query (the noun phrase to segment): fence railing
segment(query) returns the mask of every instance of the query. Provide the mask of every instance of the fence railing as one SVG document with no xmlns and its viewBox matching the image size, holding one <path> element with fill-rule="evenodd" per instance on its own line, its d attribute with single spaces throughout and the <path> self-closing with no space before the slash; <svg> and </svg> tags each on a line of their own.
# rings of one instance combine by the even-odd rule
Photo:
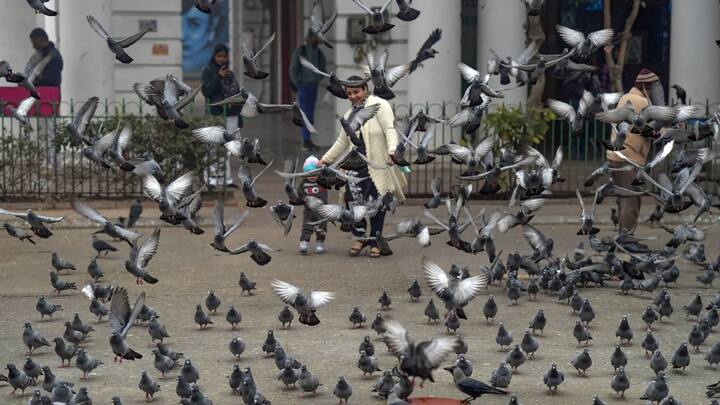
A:
<svg viewBox="0 0 720 405">
<path fill-rule="evenodd" d="M 105 169 L 87 159 L 82 152 L 83 145 L 79 145 L 70 138 L 64 128 L 80 104 L 71 102 L 54 108 L 57 113 L 51 116 L 31 118 L 33 131 L 22 129 L 16 119 L 0 114 L 0 200 L 35 200 L 81 198 L 119 199 L 137 196 L 141 193 L 140 179 L 126 171 Z M 227 158 L 224 148 L 210 148 L 195 141 L 187 131 L 178 130 L 149 112 L 150 108 L 139 101 L 101 102 L 88 133 L 95 133 L 103 122 L 103 133 L 113 129 L 119 120 L 133 128 L 133 140 L 129 158 L 141 158 L 148 151 L 160 163 L 170 180 L 187 170 L 195 170 L 199 179 L 206 178 L 205 167 L 224 167 Z M 553 196 L 565 197 L 574 194 L 576 188 L 587 194 L 592 190 L 586 190 L 582 183 L 605 159 L 606 152 L 597 141 L 609 138 L 610 127 L 597 121 L 586 122 L 580 136 L 574 136 L 565 121 L 556 120 L 551 123 L 549 130 L 540 144 L 533 146 L 551 160 L 558 146 L 562 145 L 564 157 L 560 175 L 567 180 L 553 186 Z M 444 191 L 461 182 L 456 178 L 463 170 L 462 166 L 452 163 L 449 156 L 437 156 L 435 161 L 427 165 L 413 165 L 408 176 L 408 196 L 418 197 L 431 195 L 430 184 L 433 178 L 441 178 Z M 456 103 L 426 104 L 394 104 L 393 108 L 397 117 L 422 111 L 445 120 L 451 117 L 461 108 Z M 220 124 L 222 117 L 215 118 L 207 116 L 199 104 L 191 105 L 183 112 L 192 127 Z M 435 146 L 462 139 L 462 128 L 451 128 L 446 125 L 437 125 L 435 136 Z M 698 180 L 702 183 L 720 181 L 720 156 L 707 163 Z M 477 198 L 506 199 L 515 179 L 508 172 L 500 182 L 505 186 L 497 195 Z M 689 150 L 712 145 L 712 138 L 686 145 Z M 718 106 L 705 102 L 705 117 Z M 475 139 L 467 139 L 471 143 L 477 143 L 487 135 L 478 133 Z M 671 157 L 659 170 L 667 170 Z M 224 176 L 224 170 L 219 170 L 220 176 Z M 225 184 L 224 177 L 218 183 Z"/>
<path fill-rule="evenodd" d="M 540 144 L 532 145 L 551 162 L 558 147 L 562 145 L 564 157 L 560 172 L 565 181 L 554 185 L 552 189 L 552 197 L 567 197 L 574 194 L 577 187 L 584 195 L 595 191 L 586 189 L 583 184 L 593 171 L 605 161 L 607 152 L 598 141 L 602 139 L 609 139 L 611 130 L 610 126 L 595 120 L 586 121 L 582 130 L 578 136 L 574 135 L 567 122 L 562 120 L 555 120 L 550 123 L 550 129 Z M 413 197 L 425 197 L 431 195 L 430 184 L 433 178 L 440 178 L 445 192 L 453 186 L 462 182 L 456 177 L 465 169 L 460 165 L 453 163 L 449 156 L 437 156 L 434 161 L 426 165 L 414 165 L 410 174 L 406 175 L 408 180 L 408 190 L 406 194 Z M 397 104 L 393 105 L 396 117 L 411 115 L 421 111 L 438 118 L 447 120 L 461 109 L 457 103 L 441 103 Z M 709 186 L 713 182 L 720 180 L 720 144 L 715 146 L 715 158 L 706 164 L 697 181 L 702 185 Z M 463 138 L 463 127 L 452 128 L 447 125 L 438 125 L 435 130 L 435 144 L 440 145 L 453 141 L 457 143 Z M 505 185 L 497 195 L 485 196 L 476 193 L 472 197 L 482 199 L 509 199 L 515 179 L 511 173 L 506 173 L 500 183 Z M 712 137 L 701 141 L 686 144 L 685 148 L 689 150 L 705 147 L 712 147 Z M 710 116 L 711 112 L 716 111 L 718 104 L 706 101 L 701 109 L 704 113 L 701 121 Z M 666 172 L 679 148 L 656 170 Z M 488 134 L 478 134 L 472 142 L 473 147 Z M 648 154 L 652 156 L 655 152 L 655 145 Z"/>
</svg>

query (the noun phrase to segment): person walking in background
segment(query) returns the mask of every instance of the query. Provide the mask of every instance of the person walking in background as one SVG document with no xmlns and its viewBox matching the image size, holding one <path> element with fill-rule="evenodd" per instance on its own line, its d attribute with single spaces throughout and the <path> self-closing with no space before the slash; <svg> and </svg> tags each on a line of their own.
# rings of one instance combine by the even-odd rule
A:
<svg viewBox="0 0 720 405">
<path fill-rule="evenodd" d="M 649 70 L 643 68 L 636 78 L 633 87 L 621 97 L 617 105 L 618 108 L 624 108 L 627 102 L 631 103 L 636 113 L 640 113 L 642 109 L 651 104 L 656 105 L 665 105 L 664 92 L 658 76 Z M 637 226 L 641 205 L 641 197 L 630 197 L 628 198 L 617 198 L 619 222 L 619 233 L 633 234 Z M 627 132 L 627 136 L 622 153 L 627 157 L 640 165 L 644 165 L 651 146 L 651 139 L 634 130 Z M 614 171 L 612 174 L 614 182 L 618 186 L 635 190 L 641 190 L 636 186 L 632 185 L 633 180 L 636 176 L 637 168 L 629 171 Z M 619 168 L 628 164 L 612 151 L 607 151 L 607 158 L 612 167 Z M 613 131 L 611 137 L 614 141 L 617 132 Z"/>
<path fill-rule="evenodd" d="M 229 67 L 229 48 L 223 44 L 219 44 L 214 49 L 211 59 L 202 72 L 202 92 L 208 103 L 214 103 L 234 95 L 240 92 L 240 86 L 234 74 Z M 232 104 L 224 106 L 210 106 L 208 110 L 209 114 L 215 116 L 225 115 L 227 132 L 232 133 L 242 128 L 243 123 L 241 115 L 242 104 Z M 224 163 L 216 162 L 210 165 L 207 170 L 206 183 L 212 187 L 219 186 L 224 176 L 226 187 L 236 188 L 230 169 L 229 157 Z"/>
<path fill-rule="evenodd" d="M 314 124 L 314 118 L 315 106 L 317 101 L 319 82 L 323 77 L 312 72 L 303 66 L 300 62 L 299 57 L 302 56 L 322 71 L 326 71 L 326 59 L 324 53 L 320 50 L 318 42 L 314 35 L 307 35 L 305 39 L 305 43 L 299 47 L 294 51 L 289 69 L 290 82 L 294 89 L 298 94 L 298 103 L 310 122 Z M 318 150 L 318 146 L 312 142 L 311 135 L 307 128 L 302 127 L 302 149 L 312 151 Z"/>
<path fill-rule="evenodd" d="M 28 64 L 35 65 L 42 59 L 49 55 L 51 59 L 44 69 L 33 83 L 37 87 L 60 87 L 62 80 L 63 60 L 61 55 L 54 43 L 50 41 L 47 33 L 41 28 L 34 28 L 29 35 L 32 46 L 37 52 L 29 59 Z"/>
<path fill-rule="evenodd" d="M 307 254 L 311 237 L 314 232 L 316 235 L 315 253 L 320 254 L 325 253 L 325 247 L 324 243 L 327 230 L 327 222 L 323 222 L 314 226 L 313 223 L 321 219 L 319 215 L 310 209 L 309 209 L 307 203 L 304 207 L 303 218 L 303 222 L 300 239 L 299 251 L 302 255 Z M 317 183 L 317 176 L 305 177 L 300 186 L 299 195 L 313 197 L 320 199 L 325 204 L 327 204 L 328 198 L 328 193 L 326 189 Z M 317 169 L 319 161 L 315 156 L 311 155 L 305 161 L 303 165 L 303 171 L 306 172 Z"/>
</svg>

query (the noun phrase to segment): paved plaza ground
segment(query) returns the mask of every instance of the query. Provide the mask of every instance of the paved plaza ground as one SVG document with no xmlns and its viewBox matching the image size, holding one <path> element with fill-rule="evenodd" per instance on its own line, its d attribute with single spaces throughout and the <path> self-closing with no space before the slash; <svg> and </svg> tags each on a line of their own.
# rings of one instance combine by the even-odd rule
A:
<svg viewBox="0 0 720 405">
<path fill-rule="evenodd" d="M 348 316 L 355 305 L 371 320 L 379 310 L 378 298 L 385 289 L 393 299 L 391 310 L 383 315 L 402 321 L 416 341 L 446 334 L 444 326 L 427 325 L 422 310 L 432 294 L 421 277 L 420 258 L 425 254 L 447 269 L 451 264 L 468 265 L 474 275 L 487 261 L 486 255 L 466 255 L 445 245 L 446 235 L 435 236 L 430 247 L 422 249 L 410 238 L 393 242 L 394 255 L 375 260 L 365 256 L 350 259 L 345 253 L 351 242 L 345 234 L 331 227 L 327 254 L 300 256 L 296 251 L 300 221 L 286 238 L 271 220 L 267 208 L 254 212 L 230 242 L 231 247 L 253 237 L 275 248 L 271 264 L 260 268 L 246 256 L 225 256 L 210 248 L 213 227 L 205 225 L 206 233 L 198 237 L 178 228 L 162 228 L 158 255 L 150 262 L 149 271 L 161 281 L 157 284 L 138 287 L 123 265 L 128 249 L 124 243 L 114 243 L 120 250 L 98 260 L 107 281 L 128 287 L 132 302 L 142 290 L 147 293 L 147 304 L 157 310 L 171 337 L 165 342 L 191 359 L 200 368 L 200 387 L 217 404 L 239 404 L 242 399 L 232 396 L 226 380 L 234 364 L 251 367 L 260 390 L 276 404 L 337 404 L 332 389 L 339 375 L 345 375 L 353 388 L 352 404 L 384 404 L 370 392 L 379 374 L 364 380 L 357 364 L 359 343 L 366 334 L 372 336 L 382 370 L 393 368 L 395 360 L 369 327 L 351 330 Z M 616 342 L 615 331 L 623 314 L 628 314 L 636 338 L 624 349 L 630 360 L 627 370 L 632 386 L 626 393 L 627 403 L 636 403 L 653 375 L 640 343 L 645 331 L 640 312 L 652 301 L 649 295 L 619 295 L 615 280 L 606 288 L 588 288 L 580 292 L 592 302 L 598 317 L 591 323 L 592 341 L 589 347 L 594 362 L 586 377 L 580 377 L 568 362 L 579 350 L 571 332 L 576 319 L 570 308 L 548 295 L 540 295 L 535 303 L 523 297 L 518 305 L 509 307 L 503 289 L 495 284 L 468 306 L 469 320 L 462 322 L 459 333 L 469 345 L 468 357 L 474 365 L 474 377 L 487 381 L 491 372 L 505 358 L 494 341 L 499 322 L 503 322 L 518 343 L 533 314 L 543 307 L 549 322 L 536 357 L 523 365 L 509 387 L 523 404 L 590 404 L 593 393 L 609 403 L 618 403 L 609 387 L 613 371 L 608 360 Z M 81 287 L 89 280 L 85 269 L 93 252 L 90 243 L 91 228 L 57 229 L 53 238 L 32 245 L 2 236 L 0 270 L 3 275 L 0 312 L 0 362 L 22 365 L 25 358 L 21 337 L 23 321 L 32 321 L 34 328 L 49 338 L 62 335 L 64 324 L 76 311 L 97 330 L 85 345 L 89 353 L 104 362 L 86 381 L 79 380 L 81 372 L 74 368 L 58 369 L 59 360 L 51 348 L 40 348 L 33 357 L 40 365 L 50 365 L 56 374 L 88 388 L 96 403 L 107 403 L 111 395 L 119 395 L 126 404 L 142 403 L 145 397 L 137 387 L 141 370 L 147 370 L 155 379 L 161 375 L 154 368 L 150 340 L 145 326 L 134 327 L 128 342 L 145 356 L 140 361 L 114 364 L 107 339 L 109 323 L 96 324 L 88 309 L 89 302 L 79 291 L 53 296 L 48 274 L 52 250 L 77 265 L 78 271 L 62 276 Z M 276 315 L 282 306 L 269 287 L 274 277 L 304 287 L 336 292 L 336 299 L 319 311 L 320 326 L 308 327 L 294 323 L 290 330 L 282 331 Z M 654 332 L 668 361 L 679 344 L 686 339 L 693 323 L 681 309 L 698 290 L 706 302 L 716 296 L 715 288 L 704 288 L 695 279 L 699 268 L 680 259 L 682 275 L 678 284 L 670 287 L 675 312 L 671 319 L 656 324 Z M 261 344 L 271 328 L 287 352 L 305 364 L 324 383 L 316 396 L 301 398 L 299 390 L 286 392 L 278 379 L 274 361 L 261 355 Z M 686 404 L 706 404 L 703 387 L 720 379 L 720 372 L 709 368 L 702 355 L 693 353 L 690 366 L 684 374 L 669 373 L 670 391 Z M 575 235 L 578 226 L 543 223 L 541 216 L 538 227 L 555 240 L 555 254 L 570 252 L 581 238 Z M 211 328 L 200 331 L 192 320 L 196 304 L 203 302 L 210 288 L 222 299 L 222 305 Z M 461 399 L 446 371 L 435 372 L 437 382 L 415 390 L 414 396 L 444 396 Z M 499 250 L 530 252 L 518 228 L 496 236 Z M 556 362 L 566 378 L 557 395 L 551 399 L 541 377 Z M 65 308 L 51 320 L 41 321 L 34 304 L 42 293 Z M 161 404 L 177 404 L 174 374 L 160 381 L 162 389 L 153 402 Z M 489 326 L 482 318 L 482 306 L 491 293 L 501 306 L 496 321 Z M 565 203 L 547 206 L 547 218 L 576 216 L 576 206 Z M 254 296 L 240 295 L 238 280 L 241 271 L 259 284 Z M 419 303 L 411 303 L 405 290 L 413 277 L 420 279 L 424 291 Z M 235 362 L 227 347 L 230 340 L 239 335 L 247 344 L 246 352 Z M 229 304 L 242 312 L 242 324 L 233 332 L 224 320 Z M 720 235 L 716 229 L 709 233 L 706 243 L 708 258 L 717 256 Z M 643 227 L 637 233 L 662 238 L 650 244 L 658 248 L 669 236 L 662 230 Z M 388 222 L 395 223 L 403 216 L 419 215 L 417 206 L 402 207 Z M 18 404 L 27 402 L 7 395 L 8 389 L 0 393 L 0 403 Z M 476 403 L 507 404 L 509 397 L 485 397 Z M 145 224 L 158 215 L 157 209 L 145 202 Z M 226 208 L 227 222 L 241 211 L 237 205 Z M 714 332 L 700 349 L 707 350 L 719 339 Z M 201 213 L 209 220 L 212 202 Z M 110 217 L 124 210 L 102 210 Z M 151 228 L 144 227 L 141 232 L 149 235 Z M 610 232 L 610 226 L 603 225 L 603 232 Z"/>
</svg>

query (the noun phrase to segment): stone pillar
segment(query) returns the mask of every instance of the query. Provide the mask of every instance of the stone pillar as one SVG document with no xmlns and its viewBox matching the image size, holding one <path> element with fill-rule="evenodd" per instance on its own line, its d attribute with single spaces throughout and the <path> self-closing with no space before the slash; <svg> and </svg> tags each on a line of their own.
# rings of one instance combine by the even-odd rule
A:
<svg viewBox="0 0 720 405">
<path fill-rule="evenodd" d="M 712 103 L 720 102 L 720 83 L 717 79 L 717 72 L 720 65 L 720 51 L 714 41 L 720 39 L 720 27 L 717 23 L 717 17 L 720 13 L 720 7 L 717 2 L 707 1 L 681 0 L 673 0 L 672 5 L 670 47 L 670 76 L 669 85 L 677 84 L 686 89 L 688 99 L 695 103 L 705 103 L 707 99 Z M 665 88 L 666 96 L 674 97 L 674 91 Z"/>
<path fill-rule="evenodd" d="M 0 59 L 7 60 L 16 71 L 22 72 L 28 60 L 34 52 L 29 39 L 30 30 L 38 26 L 36 22 L 36 15 L 25 1 L 7 0 L 0 0 L 0 23 L 3 33 L 0 37 L 0 50 L 2 50 L 2 55 Z M 7 86 L 3 82 L 2 86 Z"/>
<path fill-rule="evenodd" d="M 408 60 L 412 60 L 433 30 L 439 27 L 442 31 L 441 40 L 432 47 L 439 52 L 434 59 L 427 60 L 408 77 L 400 80 L 407 80 L 408 101 L 414 105 L 418 104 L 423 105 L 430 103 L 428 113 L 439 117 L 442 113 L 441 107 L 443 102 L 450 102 L 446 116 L 452 116 L 455 112 L 455 106 L 461 98 L 459 72 L 456 65 L 461 61 L 461 1 L 414 0 L 412 6 L 422 11 L 420 15 L 415 21 L 408 23 L 394 19 L 393 24 L 406 24 L 408 31 L 408 44 L 407 48 Z M 413 113 L 419 111 L 419 107 L 413 106 Z"/>
<path fill-rule="evenodd" d="M 86 15 L 93 15 L 109 34 L 113 33 L 111 0 L 73 0 L 59 2 L 59 47 L 64 61 L 63 76 L 61 92 L 64 103 L 72 99 L 76 106 L 93 96 L 99 97 L 101 101 L 98 111 L 103 111 L 105 100 L 114 101 L 114 56 L 107 47 L 106 42 L 92 30 L 86 19 Z"/>
<path fill-rule="evenodd" d="M 487 71 L 487 62 L 490 56 L 489 49 L 493 49 L 502 57 L 510 56 L 514 58 L 519 56 L 525 48 L 526 35 L 524 27 L 527 12 L 523 1 L 518 1 L 478 0 L 478 56 L 476 68 L 483 76 Z M 525 104 L 527 100 L 527 86 L 505 92 L 505 98 L 494 100 L 494 104 L 505 103 L 509 105 Z M 501 87 L 499 83 L 499 77 L 493 77 L 490 84 L 495 88 Z"/>
</svg>

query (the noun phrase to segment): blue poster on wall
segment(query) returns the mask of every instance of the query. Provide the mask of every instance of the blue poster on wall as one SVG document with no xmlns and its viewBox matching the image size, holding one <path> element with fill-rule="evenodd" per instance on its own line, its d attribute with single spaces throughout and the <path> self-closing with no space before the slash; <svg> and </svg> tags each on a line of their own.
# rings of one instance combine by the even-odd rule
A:
<svg viewBox="0 0 720 405">
<path fill-rule="evenodd" d="M 202 70 L 211 59 L 213 48 L 219 44 L 227 44 L 229 37 L 229 1 L 219 1 L 212 8 L 212 14 L 207 14 L 202 12 L 195 7 L 195 0 L 182 0 L 182 34 L 183 52 L 182 65 L 183 73 L 186 78 L 199 78 Z"/>
</svg>

